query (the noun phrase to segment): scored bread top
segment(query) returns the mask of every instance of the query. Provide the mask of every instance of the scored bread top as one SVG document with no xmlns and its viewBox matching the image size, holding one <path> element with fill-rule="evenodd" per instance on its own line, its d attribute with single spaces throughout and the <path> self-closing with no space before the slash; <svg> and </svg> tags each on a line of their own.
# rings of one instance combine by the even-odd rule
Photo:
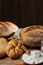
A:
<svg viewBox="0 0 43 65">
<path fill-rule="evenodd" d="M 17 31 L 18 30 L 18 26 L 14 24 L 11 22 L 5 21 L 7 22 L 0 22 L 0 36 L 8 36 L 13 33 Z"/>
<path fill-rule="evenodd" d="M 21 38 L 25 45 L 30 46 L 36 46 L 40 45 L 40 44 L 43 39 L 43 26 L 39 25 L 32 25 L 34 26 L 29 26 L 23 29 L 20 34 L 20 38 Z"/>
</svg>

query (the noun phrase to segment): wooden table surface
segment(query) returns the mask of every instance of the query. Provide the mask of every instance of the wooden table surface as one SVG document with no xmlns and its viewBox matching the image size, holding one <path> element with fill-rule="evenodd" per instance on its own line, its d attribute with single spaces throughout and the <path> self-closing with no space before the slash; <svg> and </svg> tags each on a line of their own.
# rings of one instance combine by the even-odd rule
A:
<svg viewBox="0 0 43 65">
<path fill-rule="evenodd" d="M 25 65 L 23 61 L 21 59 L 17 59 L 15 60 L 11 59 L 8 57 L 6 58 L 0 59 L 0 65 Z"/>
<path fill-rule="evenodd" d="M 0 59 L 0 65 L 26 65 L 28 64 L 24 64 L 24 63 L 21 59 L 17 59 L 15 60 L 9 58 L 9 57 L 5 57 L 7 58 Z M 43 65 L 43 64 L 37 64 L 39 65 Z"/>
</svg>

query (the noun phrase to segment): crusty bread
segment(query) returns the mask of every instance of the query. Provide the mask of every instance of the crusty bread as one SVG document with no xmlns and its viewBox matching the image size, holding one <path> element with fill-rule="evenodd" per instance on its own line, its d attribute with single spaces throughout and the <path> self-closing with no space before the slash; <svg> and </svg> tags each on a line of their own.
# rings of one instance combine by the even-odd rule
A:
<svg viewBox="0 0 43 65">
<path fill-rule="evenodd" d="M 22 44 L 18 41 L 14 39 L 10 40 L 12 41 L 9 41 L 6 47 L 6 54 L 11 58 L 17 58 L 23 53 L 23 49 L 21 48 L 22 46 Z"/>
<path fill-rule="evenodd" d="M 18 30 L 18 26 L 17 26 L 11 22 L 6 21 L 4 22 L 0 22 L 0 36 L 8 36 L 17 31 Z"/>
<path fill-rule="evenodd" d="M 23 41 L 25 45 L 30 46 L 37 46 L 42 44 L 40 43 L 43 39 L 43 26 L 39 25 L 35 25 L 37 26 L 29 26 L 25 28 L 21 31 L 20 36 L 21 40 Z"/>
<path fill-rule="evenodd" d="M 5 48 L 8 42 L 7 41 L 5 38 L 0 38 L 0 58 L 4 57 L 6 55 L 5 50 Z"/>
</svg>

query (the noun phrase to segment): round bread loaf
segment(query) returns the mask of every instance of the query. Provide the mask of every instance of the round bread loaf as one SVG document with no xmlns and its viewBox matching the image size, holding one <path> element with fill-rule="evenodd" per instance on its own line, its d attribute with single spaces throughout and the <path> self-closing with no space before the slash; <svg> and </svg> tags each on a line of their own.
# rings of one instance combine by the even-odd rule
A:
<svg viewBox="0 0 43 65">
<path fill-rule="evenodd" d="M 28 46 L 40 46 L 41 44 L 42 39 L 43 41 L 43 26 L 39 25 L 35 25 L 33 26 L 29 26 L 23 29 L 20 34 L 20 37 L 24 44 Z"/>
</svg>

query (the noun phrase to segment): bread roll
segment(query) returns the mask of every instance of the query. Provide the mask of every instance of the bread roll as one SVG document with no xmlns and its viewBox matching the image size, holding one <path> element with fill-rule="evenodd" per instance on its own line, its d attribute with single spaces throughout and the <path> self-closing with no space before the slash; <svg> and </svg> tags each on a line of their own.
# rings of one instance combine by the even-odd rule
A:
<svg viewBox="0 0 43 65">
<path fill-rule="evenodd" d="M 39 25 L 34 25 L 36 26 L 29 26 L 25 28 L 21 31 L 20 36 L 21 40 L 23 41 L 25 45 L 30 46 L 41 46 L 41 42 L 43 39 L 43 26 Z"/>
<path fill-rule="evenodd" d="M 9 57 L 14 59 L 19 57 L 23 52 L 23 49 L 21 48 L 22 46 L 22 44 L 18 41 L 14 39 L 12 39 L 12 40 L 8 42 L 6 49 L 6 53 Z"/>
</svg>

